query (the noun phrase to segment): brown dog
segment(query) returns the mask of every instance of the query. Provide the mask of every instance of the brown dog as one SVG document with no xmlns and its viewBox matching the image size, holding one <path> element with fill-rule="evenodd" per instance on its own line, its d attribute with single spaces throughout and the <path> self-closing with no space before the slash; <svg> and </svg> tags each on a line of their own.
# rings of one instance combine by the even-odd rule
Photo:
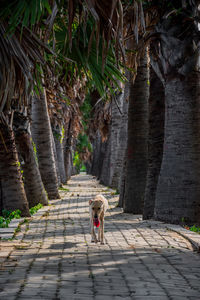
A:
<svg viewBox="0 0 200 300">
<path fill-rule="evenodd" d="M 100 244 L 104 244 L 104 216 L 106 211 L 108 207 L 108 202 L 106 198 L 102 195 L 96 195 L 94 199 L 90 200 L 89 201 L 90 220 L 91 226 L 91 232 L 92 240 L 90 241 L 97 243 L 99 240 L 102 243 Z M 98 227 L 98 241 L 96 236 L 94 228 L 94 226 Z"/>
</svg>

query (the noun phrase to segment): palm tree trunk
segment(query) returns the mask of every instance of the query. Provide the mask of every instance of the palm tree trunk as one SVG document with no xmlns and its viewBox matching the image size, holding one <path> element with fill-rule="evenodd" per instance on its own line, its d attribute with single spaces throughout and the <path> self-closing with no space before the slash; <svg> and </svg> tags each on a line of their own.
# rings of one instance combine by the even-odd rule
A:
<svg viewBox="0 0 200 300">
<path fill-rule="evenodd" d="M 72 174 L 71 158 L 71 148 L 70 146 L 66 146 L 65 155 L 65 164 L 66 178 L 67 182 L 69 180 Z"/>
<path fill-rule="evenodd" d="M 123 162 L 125 157 L 125 153 L 127 144 L 127 137 L 128 117 L 128 102 L 129 98 L 130 82 L 130 75 L 128 71 L 126 74 L 128 81 L 125 85 L 123 96 L 123 101 L 122 114 L 119 131 L 119 142 L 117 156 L 115 166 L 115 168 L 112 180 L 112 186 L 116 188 L 119 193 L 120 191 L 120 193 L 122 197 L 120 185 L 121 187 L 121 177 L 123 173 Z M 119 206 L 122 207 L 120 203 L 119 202 Z"/>
<path fill-rule="evenodd" d="M 17 209 L 21 210 L 23 216 L 30 216 L 28 204 L 23 184 L 19 161 L 15 143 L 14 134 L 10 127 L 5 124 L 0 123 L 0 170 L 1 192 L 1 198 L 2 208 L 8 210 L 13 211 Z"/>
<path fill-rule="evenodd" d="M 138 214 L 142 213 L 143 208 L 144 194 L 146 181 L 147 165 L 147 145 L 148 123 L 148 115 L 149 79 L 149 72 L 147 66 L 147 54 L 141 60 L 134 85 L 132 83 L 130 90 L 130 96 L 128 116 L 128 133 L 127 150 L 126 173 L 125 191 L 124 202 L 124 211 L 130 213 Z"/>
<path fill-rule="evenodd" d="M 149 219 L 153 218 L 154 214 L 155 201 L 156 191 L 161 165 L 163 154 L 164 130 L 164 103 L 165 99 L 164 92 L 164 87 L 161 81 L 151 67 L 150 78 L 150 86 L 149 109 L 149 126 L 148 149 L 148 163 L 147 180 L 145 192 L 144 203 L 143 219 Z"/>
<path fill-rule="evenodd" d="M 100 164 L 99 164 L 101 157 L 100 158 L 101 150 L 101 143 L 102 145 L 101 136 L 99 130 L 98 130 L 96 134 L 96 136 L 93 143 L 93 154 L 92 163 L 91 174 L 94 176 L 98 177 L 99 173 Z"/>
<path fill-rule="evenodd" d="M 47 192 L 49 199 L 53 199 L 60 198 L 58 191 L 58 182 L 57 178 L 55 161 L 54 157 L 52 141 L 52 135 L 50 121 L 48 113 L 46 95 L 45 90 L 44 93 L 39 96 L 41 98 L 33 97 L 32 104 L 32 126 L 31 128 L 33 139 L 36 145 L 38 158 L 39 168 L 44 186 Z"/>
<path fill-rule="evenodd" d="M 90 160 L 89 160 L 85 162 L 86 172 L 87 174 L 91 174 L 91 170 L 92 164 Z"/>
<path fill-rule="evenodd" d="M 104 159 L 106 154 L 107 148 L 107 142 L 109 141 L 107 141 L 102 142 L 101 140 L 100 151 L 98 165 L 99 166 L 97 175 L 97 179 L 100 180 L 100 177 L 102 173 L 102 171 L 104 164 Z"/>
<path fill-rule="evenodd" d="M 72 119 L 70 119 L 68 125 L 67 129 L 65 130 L 64 147 L 64 162 L 66 178 L 67 182 L 70 178 L 72 173 L 72 161 L 71 163 L 72 155 L 72 139 L 73 141 L 72 132 L 73 124 Z"/>
<path fill-rule="evenodd" d="M 15 113 L 14 122 L 15 134 L 15 138 L 18 152 L 23 161 L 22 161 L 21 165 L 23 172 L 25 190 L 28 202 L 30 208 L 40 203 L 44 205 L 48 205 L 48 199 L 43 184 L 39 170 L 34 151 L 32 142 L 31 137 L 29 133 L 29 122 L 28 118 L 20 114 Z"/>
<path fill-rule="evenodd" d="M 74 150 L 73 147 L 70 153 L 70 171 L 71 169 L 70 173 L 71 171 L 70 176 L 71 176 L 79 174 L 79 172 L 80 170 L 75 167 L 77 166 L 74 166 L 73 161 L 73 156 Z"/>
<path fill-rule="evenodd" d="M 60 177 L 61 183 L 65 184 L 66 182 L 66 176 L 64 164 L 64 155 L 63 146 L 63 142 L 61 138 L 62 136 L 62 132 L 61 128 L 54 128 L 53 130 L 53 134 L 55 145 L 57 156 L 58 167 L 58 171 L 60 175 Z"/>
<path fill-rule="evenodd" d="M 0 215 L 2 215 L 3 205 L 3 197 L 2 199 L 3 193 L 1 183 L 1 179 L 0 182 Z"/>
<path fill-rule="evenodd" d="M 100 183 L 101 183 L 105 185 L 109 186 L 110 182 L 110 166 L 111 148 L 111 139 L 110 124 L 109 126 L 109 132 L 108 137 L 106 143 L 106 147 L 105 154 L 103 158 L 102 169 L 101 168 Z"/>
<path fill-rule="evenodd" d="M 116 166 L 117 162 L 117 158 L 119 147 L 119 141 L 120 125 L 122 117 L 122 109 L 124 92 L 123 92 L 116 96 L 113 96 L 111 110 L 111 148 L 110 167 L 110 175 L 109 186 L 114 187 L 112 188 L 117 188 L 117 186 L 113 180 L 114 173 Z"/>
<path fill-rule="evenodd" d="M 188 223 L 200 223 L 200 139 L 200 77 L 198 72 L 191 72 L 185 79 L 177 77 L 166 82 L 165 95 L 166 106 L 165 117 L 165 137 L 164 142 L 163 157 L 156 195 L 155 210 L 155 219 L 179 224 L 182 220 Z"/>
<path fill-rule="evenodd" d="M 119 189 L 120 193 L 119 198 L 118 207 L 119 207 L 123 208 L 124 206 L 125 191 L 126 175 L 126 171 L 127 155 L 127 150 L 126 148 L 123 159 L 122 169 L 119 182 Z"/>
<path fill-rule="evenodd" d="M 61 179 L 58 163 L 58 158 L 56 146 L 54 137 L 52 129 L 52 126 L 51 129 L 52 143 L 54 158 L 55 162 L 56 172 L 57 181 L 59 188 L 61 185 Z"/>
</svg>

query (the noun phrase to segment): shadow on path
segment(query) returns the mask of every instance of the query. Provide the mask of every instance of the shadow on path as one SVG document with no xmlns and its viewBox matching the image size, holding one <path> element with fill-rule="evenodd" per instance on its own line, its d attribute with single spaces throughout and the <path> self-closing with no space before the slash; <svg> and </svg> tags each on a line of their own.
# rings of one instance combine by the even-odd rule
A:
<svg viewBox="0 0 200 300">
<path fill-rule="evenodd" d="M 105 300 L 134 299 L 163 300 L 168 299 L 177 300 L 192 299 L 200 300 L 200 288 L 199 283 L 200 277 L 200 263 L 199 254 L 192 251 L 189 242 L 177 234 L 166 229 L 164 224 L 153 222 L 145 222 L 137 215 L 124 214 L 121 209 L 116 207 L 118 197 L 112 195 L 112 191 L 105 193 L 109 201 L 109 208 L 105 220 L 105 231 L 106 245 L 91 243 L 89 224 L 88 200 L 101 190 L 103 194 L 106 189 L 89 175 L 82 174 L 73 177 L 67 186 L 69 192 L 64 193 L 61 200 L 52 201 L 48 213 L 34 219 L 28 224 L 24 226 L 24 230 L 17 235 L 21 242 L 10 255 L 0 272 L 0 300 L 36 299 L 62 300 L 69 299 Z M 83 187 L 92 187 L 92 192 L 88 190 Z M 74 188 L 79 191 L 73 193 Z"/>
</svg>

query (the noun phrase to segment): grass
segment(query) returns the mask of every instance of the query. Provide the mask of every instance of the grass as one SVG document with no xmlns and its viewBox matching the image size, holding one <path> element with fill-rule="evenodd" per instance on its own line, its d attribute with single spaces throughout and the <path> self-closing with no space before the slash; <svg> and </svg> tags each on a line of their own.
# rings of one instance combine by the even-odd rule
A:
<svg viewBox="0 0 200 300">
<path fill-rule="evenodd" d="M 117 195 L 119 195 L 119 193 L 116 189 L 113 193 L 112 191 L 111 194 L 112 196 Z"/>
<path fill-rule="evenodd" d="M 193 226 L 189 228 L 189 230 L 200 234 L 200 227 L 195 225 L 193 225 Z"/>
<path fill-rule="evenodd" d="M 29 211 L 31 215 L 35 214 L 38 210 L 42 208 L 44 206 L 40 203 L 35 206 L 29 209 Z"/>
<path fill-rule="evenodd" d="M 185 229 L 195 232 L 199 234 L 200 234 L 200 227 L 195 225 L 194 225 L 190 227 L 188 226 L 184 226 Z"/>
<path fill-rule="evenodd" d="M 69 192 L 69 189 L 61 187 L 59 187 L 60 192 L 61 191 L 64 191 Z"/>
<path fill-rule="evenodd" d="M 25 245 L 16 245 L 15 248 L 17 250 L 24 250 L 28 249 L 28 245 L 24 246 Z"/>
<path fill-rule="evenodd" d="M 21 218 L 21 212 L 18 208 L 17 210 L 10 212 L 12 211 L 4 210 L 2 212 L 2 216 L 0 216 L 0 228 L 7 228 L 12 219 L 17 219 Z"/>
</svg>

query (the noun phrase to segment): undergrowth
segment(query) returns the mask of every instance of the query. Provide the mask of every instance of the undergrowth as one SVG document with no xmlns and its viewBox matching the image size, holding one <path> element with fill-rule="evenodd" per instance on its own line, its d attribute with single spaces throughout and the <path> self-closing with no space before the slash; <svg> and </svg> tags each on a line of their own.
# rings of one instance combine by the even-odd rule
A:
<svg viewBox="0 0 200 300">
<path fill-rule="evenodd" d="M 70 190 L 68 189 L 63 187 L 59 187 L 59 190 L 68 192 Z"/>
<path fill-rule="evenodd" d="M 21 216 L 22 212 L 18 209 L 12 212 L 8 210 L 2 210 L 2 216 L 0 216 L 0 228 L 8 228 L 9 224 L 13 219 L 17 219 L 21 218 Z M 35 206 L 29 209 L 30 215 L 32 215 L 36 213 L 39 209 L 43 207 L 43 205 L 39 203 Z"/>
<path fill-rule="evenodd" d="M 3 210 L 2 212 L 2 216 L 0 216 L 0 228 L 7 228 L 12 219 L 17 219 L 21 217 L 21 212 L 18 208 L 16 211 L 11 212 L 7 210 Z"/>
<path fill-rule="evenodd" d="M 193 227 L 190 227 L 190 231 L 191 231 L 195 232 L 200 233 L 200 227 L 199 227 L 195 225 L 191 226 Z"/>
<path fill-rule="evenodd" d="M 35 214 L 38 210 L 42 208 L 44 206 L 40 203 L 35 206 L 29 209 L 29 211 L 31 215 Z"/>
<path fill-rule="evenodd" d="M 200 234 L 200 227 L 195 225 L 194 225 L 190 227 L 188 226 L 184 226 L 185 229 L 195 232 Z"/>
</svg>

